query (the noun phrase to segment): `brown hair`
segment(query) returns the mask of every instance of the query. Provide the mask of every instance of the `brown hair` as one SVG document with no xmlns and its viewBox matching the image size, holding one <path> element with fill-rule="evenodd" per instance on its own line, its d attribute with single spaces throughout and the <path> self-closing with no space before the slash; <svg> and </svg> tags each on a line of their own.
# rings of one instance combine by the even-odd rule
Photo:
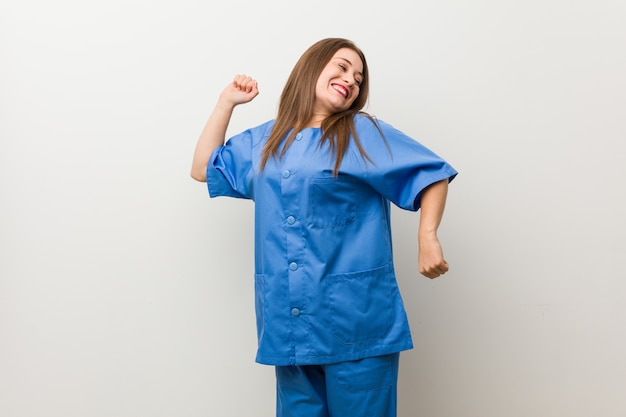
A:
<svg viewBox="0 0 626 417">
<path fill-rule="evenodd" d="M 336 176 L 349 143 L 351 134 L 363 159 L 373 163 L 362 147 L 354 125 L 354 115 L 359 114 L 364 114 L 378 127 L 371 116 L 361 111 L 367 102 L 369 91 L 369 72 L 364 54 L 352 41 L 341 38 L 327 38 L 317 42 L 307 49 L 295 65 L 288 79 L 281 95 L 276 120 L 271 133 L 264 147 L 261 162 L 261 170 L 264 168 L 269 158 L 277 156 L 282 157 L 295 138 L 297 132 L 305 128 L 312 118 L 315 100 L 315 89 L 317 81 L 324 68 L 338 50 L 344 48 L 348 48 L 358 53 L 363 65 L 363 77 L 359 94 L 349 109 L 331 115 L 324 119 L 321 124 L 322 136 L 320 146 L 328 141 L 331 148 L 331 155 L 335 155 L 335 162 L 333 172 Z M 287 138 L 279 154 L 279 149 L 284 138 L 291 129 L 293 129 Z"/>
</svg>

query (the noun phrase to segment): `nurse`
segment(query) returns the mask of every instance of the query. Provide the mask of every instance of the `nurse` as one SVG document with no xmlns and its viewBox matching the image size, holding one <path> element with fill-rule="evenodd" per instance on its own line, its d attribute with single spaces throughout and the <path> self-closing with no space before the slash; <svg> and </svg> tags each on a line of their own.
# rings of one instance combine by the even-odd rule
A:
<svg viewBox="0 0 626 417">
<path fill-rule="evenodd" d="M 258 345 L 256 362 L 276 366 L 277 417 L 320 417 L 341 416 L 362 417 L 395 416 L 399 352 L 413 348 L 409 326 L 394 272 L 389 204 L 413 211 L 420 210 L 418 263 L 420 273 L 433 280 L 449 271 L 437 234 L 445 206 L 448 184 L 458 173 L 445 160 L 389 124 L 362 111 L 368 99 L 369 79 L 365 54 L 349 39 L 330 38 L 318 41 L 305 51 L 291 72 L 282 93 L 276 118 L 225 140 L 226 131 L 235 106 L 252 101 L 260 93 L 255 79 L 239 74 L 225 87 L 196 144 L 190 176 L 207 184 L 210 197 L 223 196 L 248 199 L 255 201 L 255 299 Z"/>
</svg>

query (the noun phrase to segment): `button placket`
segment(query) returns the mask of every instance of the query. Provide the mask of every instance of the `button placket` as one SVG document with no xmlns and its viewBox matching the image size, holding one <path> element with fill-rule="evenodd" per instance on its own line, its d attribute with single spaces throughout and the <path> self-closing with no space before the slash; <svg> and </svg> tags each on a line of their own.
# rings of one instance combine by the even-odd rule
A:
<svg viewBox="0 0 626 417">
<path fill-rule="evenodd" d="M 288 313 L 295 325 L 289 330 L 292 335 L 292 348 L 295 356 L 298 356 L 298 340 L 304 339 L 308 333 L 308 322 L 303 313 L 308 306 L 307 273 L 305 251 L 306 244 L 301 219 L 303 207 L 302 189 L 305 173 L 304 166 L 307 155 L 302 146 L 309 144 L 305 139 L 306 134 L 298 132 L 289 151 L 291 158 L 284 158 L 285 163 L 279 172 L 281 184 L 283 227 L 285 240 L 286 271 L 288 282 Z"/>
</svg>

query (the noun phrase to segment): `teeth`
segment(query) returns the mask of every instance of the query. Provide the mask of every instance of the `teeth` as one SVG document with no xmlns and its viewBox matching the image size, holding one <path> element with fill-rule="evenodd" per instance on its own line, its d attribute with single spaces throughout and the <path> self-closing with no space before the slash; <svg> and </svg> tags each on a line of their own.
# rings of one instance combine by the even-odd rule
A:
<svg viewBox="0 0 626 417">
<path fill-rule="evenodd" d="M 333 85 L 333 88 L 337 91 L 341 93 L 344 97 L 347 97 L 347 90 L 344 88 L 340 86 Z"/>
</svg>

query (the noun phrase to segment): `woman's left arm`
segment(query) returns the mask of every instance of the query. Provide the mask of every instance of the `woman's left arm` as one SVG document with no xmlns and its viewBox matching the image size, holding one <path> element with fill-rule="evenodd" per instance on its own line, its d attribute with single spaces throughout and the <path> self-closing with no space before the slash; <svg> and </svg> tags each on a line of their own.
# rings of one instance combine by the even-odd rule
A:
<svg viewBox="0 0 626 417">
<path fill-rule="evenodd" d="M 444 274 L 449 270 L 449 266 L 443 256 L 443 251 L 437 235 L 437 231 L 441 221 L 445 207 L 449 180 L 447 179 L 431 184 L 422 192 L 421 201 L 421 210 L 418 234 L 419 250 L 418 258 L 419 272 L 423 275 L 431 279 L 436 278 Z"/>
</svg>

